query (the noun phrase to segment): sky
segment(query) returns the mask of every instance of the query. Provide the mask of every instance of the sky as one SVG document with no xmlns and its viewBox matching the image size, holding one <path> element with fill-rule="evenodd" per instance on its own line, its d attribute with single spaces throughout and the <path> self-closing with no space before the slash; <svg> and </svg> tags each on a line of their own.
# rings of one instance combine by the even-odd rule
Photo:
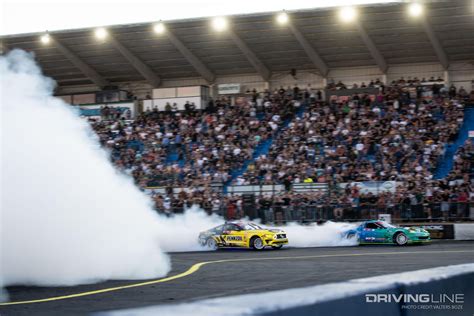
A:
<svg viewBox="0 0 474 316">
<path fill-rule="evenodd" d="M 262 0 L 250 0 L 226 1 L 220 0 L 201 0 L 197 1 L 185 0 L 138 0 L 134 1 L 114 0 L 53 0 L 49 1 L 31 0 L 0 0 L 0 35 L 6 35 L 59 30 L 144 22 L 149 22 L 201 17 L 229 15 L 286 10 L 306 9 L 320 7 L 354 5 L 371 3 L 394 2 L 395 0 Z"/>
</svg>

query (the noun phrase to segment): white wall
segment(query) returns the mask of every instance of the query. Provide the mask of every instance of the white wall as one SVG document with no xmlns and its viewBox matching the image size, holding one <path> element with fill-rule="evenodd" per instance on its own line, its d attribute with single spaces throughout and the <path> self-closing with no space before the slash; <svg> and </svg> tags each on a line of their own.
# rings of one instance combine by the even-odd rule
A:
<svg viewBox="0 0 474 316">
<path fill-rule="evenodd" d="M 450 82 L 454 84 L 458 89 L 462 86 L 469 92 L 470 90 L 474 90 L 474 62 L 469 63 L 467 62 L 465 63 L 457 63 L 450 65 L 449 70 L 450 78 Z"/>
<path fill-rule="evenodd" d="M 298 71 L 296 75 L 296 79 L 291 76 L 289 72 L 279 73 L 274 73 L 270 81 L 270 89 L 279 89 L 282 85 L 285 89 L 289 86 L 293 87 L 297 84 L 300 89 L 306 89 L 310 84 L 312 88 L 317 89 L 321 89 L 324 87 L 323 82 L 323 77 L 318 74 L 314 72 L 306 71 Z"/>
<path fill-rule="evenodd" d="M 382 73 L 378 67 L 355 67 L 353 68 L 339 68 L 330 70 L 328 77 L 328 82 L 333 79 L 336 84 L 339 80 L 343 82 L 347 87 L 351 86 L 355 83 L 359 85 L 363 82 L 368 85 L 372 79 L 373 80 L 380 79 L 382 82 Z"/>
<path fill-rule="evenodd" d="M 196 109 L 202 109 L 203 106 L 201 96 L 197 96 L 195 97 L 188 97 L 166 98 L 146 100 L 143 100 L 143 111 L 150 110 L 156 107 L 160 111 L 164 111 L 167 103 L 171 105 L 176 102 L 178 110 L 184 110 L 186 102 L 194 103 Z"/>
<path fill-rule="evenodd" d="M 269 82 L 265 82 L 259 75 L 255 74 L 232 75 L 228 76 L 220 76 L 216 78 L 214 85 L 236 83 L 241 84 L 242 88 L 242 92 L 255 89 L 260 92 L 268 88 L 273 89 L 278 88 L 281 86 L 287 87 L 289 86 L 293 87 L 296 83 L 302 88 L 306 88 L 308 84 L 315 88 L 323 88 L 323 78 L 314 72 L 309 72 L 298 71 L 296 80 L 287 72 L 276 72 L 272 74 L 272 77 Z M 200 78 L 186 78 L 188 79 L 168 80 L 164 79 L 160 88 L 199 85 L 208 85 L 204 79 Z"/>
<path fill-rule="evenodd" d="M 258 74 L 249 74 L 222 76 L 217 77 L 214 85 L 229 83 L 241 83 L 243 92 L 248 90 L 257 89 L 257 91 L 262 91 L 266 88 L 274 89 L 284 85 L 285 88 L 297 84 L 302 88 L 306 88 L 309 83 L 314 88 L 319 89 L 323 87 L 323 78 L 315 72 L 311 71 L 298 71 L 296 80 L 287 72 L 275 72 L 268 83 L 263 80 Z M 387 81 L 390 82 L 401 77 L 412 77 L 425 78 L 443 76 L 443 69 L 441 65 L 437 63 L 423 63 L 415 64 L 391 65 L 387 73 Z M 382 74 L 377 66 L 367 67 L 339 68 L 330 70 L 328 79 L 332 79 L 336 82 L 340 80 L 349 85 L 355 83 L 370 82 L 370 80 L 378 78 L 382 79 Z M 474 64 L 466 62 L 464 63 L 454 63 L 450 65 L 449 72 L 450 80 L 458 87 L 463 86 L 468 90 L 472 89 L 471 80 L 474 80 Z M 176 79 L 163 79 L 160 88 L 186 86 L 209 85 L 203 78 L 195 77 L 196 78 Z M 140 99 L 144 98 L 153 88 L 144 81 L 140 82 L 121 83 L 119 87 L 125 90 L 130 91 Z M 98 89 L 93 85 L 70 87 L 61 89 L 61 93 L 72 93 L 94 91 Z"/>
<path fill-rule="evenodd" d="M 443 78 L 443 68 L 441 64 L 435 63 L 427 63 L 425 64 L 416 64 L 394 65 L 390 66 L 387 73 L 387 82 L 389 83 L 394 80 L 401 79 L 399 78 L 403 76 L 406 80 L 409 76 L 410 78 L 417 77 L 421 80 L 424 76 L 427 80 L 428 79 L 433 76 L 436 78 L 440 77 Z"/>
</svg>

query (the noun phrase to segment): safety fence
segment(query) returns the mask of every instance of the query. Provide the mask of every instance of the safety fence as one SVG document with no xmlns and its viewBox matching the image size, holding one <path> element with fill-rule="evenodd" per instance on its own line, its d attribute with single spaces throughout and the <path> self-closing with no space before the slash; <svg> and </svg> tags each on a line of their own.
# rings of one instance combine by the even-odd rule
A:
<svg viewBox="0 0 474 316">
<path fill-rule="evenodd" d="M 328 221 L 358 221 L 372 219 L 388 218 L 394 222 L 423 222 L 462 221 L 474 221 L 474 203 L 470 202 L 451 202 L 429 203 L 412 205 L 406 204 L 399 204 L 387 206 L 383 206 L 374 204 L 355 205 L 349 204 L 317 204 L 283 205 L 280 203 L 273 203 L 271 201 L 262 205 L 258 205 L 250 203 L 239 206 L 232 204 L 221 204 L 218 208 L 210 204 L 197 205 L 202 208 L 209 214 L 215 213 L 222 216 L 228 220 L 244 218 L 259 219 L 264 223 L 284 224 L 290 222 L 306 223 Z M 192 205 L 181 205 L 172 207 L 169 213 L 182 213 L 185 209 Z"/>
</svg>

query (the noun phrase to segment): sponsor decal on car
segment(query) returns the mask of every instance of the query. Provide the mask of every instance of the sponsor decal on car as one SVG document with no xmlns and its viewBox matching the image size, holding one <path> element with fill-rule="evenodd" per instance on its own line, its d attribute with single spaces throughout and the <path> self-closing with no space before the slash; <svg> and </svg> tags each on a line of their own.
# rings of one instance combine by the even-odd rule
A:
<svg viewBox="0 0 474 316">
<path fill-rule="evenodd" d="M 227 236 L 226 239 L 228 241 L 242 241 L 242 236 Z"/>
</svg>

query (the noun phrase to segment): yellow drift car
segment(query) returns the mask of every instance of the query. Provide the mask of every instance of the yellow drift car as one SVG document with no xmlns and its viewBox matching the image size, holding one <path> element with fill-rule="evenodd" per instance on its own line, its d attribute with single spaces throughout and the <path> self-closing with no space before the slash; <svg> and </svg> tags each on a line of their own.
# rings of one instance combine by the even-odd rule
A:
<svg viewBox="0 0 474 316">
<path fill-rule="evenodd" d="M 257 250 L 261 250 L 268 246 L 274 249 L 279 249 L 284 245 L 289 243 L 285 231 L 278 229 L 269 229 L 263 228 L 254 223 L 234 222 L 227 222 L 224 224 L 200 233 L 199 236 L 199 241 L 201 245 L 206 246 L 211 249 L 230 247 L 252 248 Z"/>
</svg>

